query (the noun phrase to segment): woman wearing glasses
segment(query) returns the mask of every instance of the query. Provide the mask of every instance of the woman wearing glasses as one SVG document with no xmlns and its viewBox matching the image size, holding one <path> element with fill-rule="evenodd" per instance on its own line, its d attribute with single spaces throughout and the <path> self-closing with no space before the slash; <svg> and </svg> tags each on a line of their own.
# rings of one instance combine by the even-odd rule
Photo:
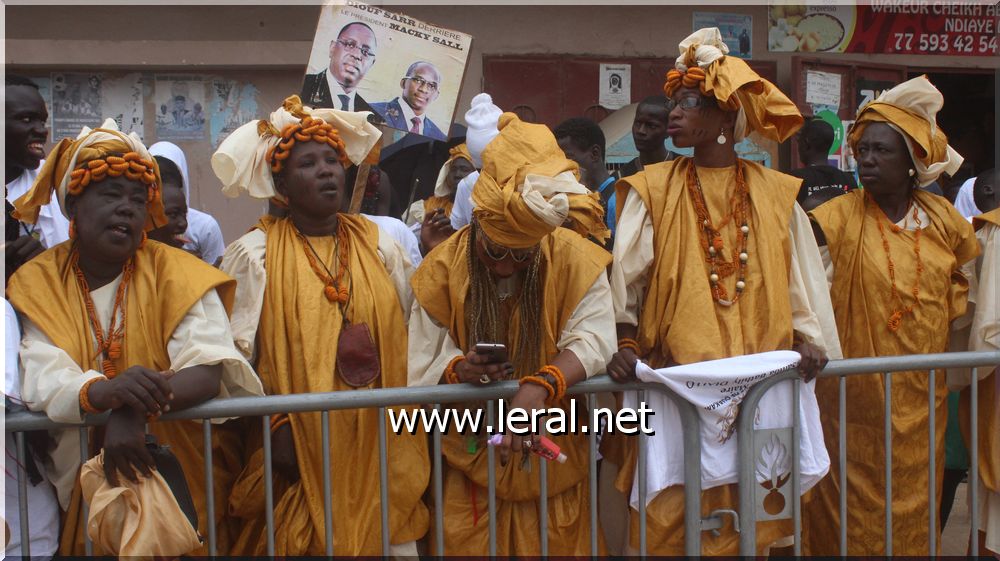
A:
<svg viewBox="0 0 1000 561">
<path fill-rule="evenodd" d="M 781 143 L 801 126 L 803 119 L 791 101 L 739 59 L 725 56 L 728 51 L 717 28 L 702 29 L 681 42 L 676 67 L 668 73 L 664 89 L 668 99 L 668 133 L 678 147 L 694 147 L 694 155 L 655 165 L 617 183 L 619 214 L 611 281 L 618 333 L 618 348 L 607 370 L 618 382 L 634 379 L 637 358 L 655 368 L 790 348 L 802 353 L 800 372 L 810 380 L 839 349 L 823 267 L 807 217 L 795 201 L 801 180 L 738 158 L 734 145 L 752 131 Z M 662 489 L 647 507 L 648 550 L 651 555 L 682 555 L 684 551 L 684 501 L 682 485 Z M 702 555 L 736 555 L 739 535 L 729 526 L 718 535 L 702 534 Z M 736 484 L 704 490 L 702 498 L 703 511 L 737 508 Z M 758 523 L 757 537 L 760 550 L 791 532 L 785 521 Z M 630 493 L 636 464 L 634 440 L 625 450 L 618 487 Z M 638 514 L 632 513 L 630 546 L 638 549 Z"/>
<path fill-rule="evenodd" d="M 409 66 L 405 75 L 400 81 L 401 95 L 388 102 L 372 104 L 372 109 L 380 115 L 390 127 L 439 140 L 446 140 L 447 136 L 426 114 L 429 106 L 437 99 L 440 92 L 441 76 L 437 68 L 429 62 L 417 61 Z"/>
<path fill-rule="evenodd" d="M 568 412 L 575 406 L 578 420 L 587 418 L 586 406 L 565 396 L 568 387 L 602 371 L 613 350 L 615 335 L 606 270 L 611 255 L 582 236 L 591 235 L 603 241 L 608 235 L 598 197 L 578 182 L 576 164 L 566 158 L 547 126 L 524 123 L 509 112 L 499 118 L 499 134 L 482 152 L 483 169 L 472 195 L 476 204 L 473 221 L 432 251 L 411 279 L 415 300 L 409 327 L 409 386 L 443 383 L 485 385 L 502 380 L 519 380 L 519 390 L 504 408 L 533 411 L 551 407 Z M 489 553 L 488 431 L 480 425 L 480 432 L 450 430 L 442 439 L 445 459 L 443 547 L 446 555 L 479 556 Z M 538 436 L 506 433 L 497 447 L 496 484 L 497 555 L 506 556 L 538 556 L 541 552 L 539 528 L 539 457 L 529 452 L 540 443 Z M 588 470 L 588 436 L 569 426 L 560 436 L 550 436 L 568 458 L 564 463 L 548 463 L 548 539 L 550 555 L 573 556 L 590 554 Z M 504 346 L 491 352 L 476 352 L 479 342 Z M 482 409 L 485 403 L 465 403 L 458 408 Z"/>
</svg>

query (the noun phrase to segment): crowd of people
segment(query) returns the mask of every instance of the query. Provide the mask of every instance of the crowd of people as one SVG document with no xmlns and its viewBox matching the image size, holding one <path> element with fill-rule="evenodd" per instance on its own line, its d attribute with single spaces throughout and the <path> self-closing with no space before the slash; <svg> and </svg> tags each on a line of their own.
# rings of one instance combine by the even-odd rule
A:
<svg viewBox="0 0 1000 561">
<path fill-rule="evenodd" d="M 157 418 L 216 398 L 519 381 L 510 408 L 575 410 L 581 425 L 587 420 L 584 402 L 567 397 L 567 388 L 603 372 L 619 383 L 634 381 L 640 362 L 654 369 L 788 349 L 799 353 L 798 371 L 816 397 L 832 471 L 803 497 L 802 548 L 807 555 L 838 555 L 841 523 L 847 525 L 849 554 L 878 555 L 885 551 L 883 512 L 892 509 L 892 553 L 923 556 L 929 550 L 928 512 L 940 508 L 927 497 L 929 459 L 937 458 L 937 490 L 943 489 L 946 437 L 979 447 L 980 546 L 1000 556 L 1000 384 L 995 370 L 950 371 L 931 382 L 927 372 L 900 372 L 891 376 L 892 504 L 885 505 L 885 374 L 852 376 L 846 379 L 847 488 L 840 489 L 838 378 L 815 378 L 832 359 L 1000 349 L 1000 205 L 996 170 L 984 170 L 962 187 L 956 204 L 925 189 L 945 174 L 954 177 L 963 161 L 935 120 L 945 100 L 925 76 L 899 84 L 860 109 L 848 135 L 859 179 L 826 164 L 833 130 L 821 120 L 806 120 L 785 94 L 728 51 L 716 28 L 686 37 L 660 94 L 639 103 L 632 132 L 640 156 L 614 173 L 605 166 L 605 136 L 594 122 L 575 117 L 552 129 L 501 111 L 487 94 L 477 95 L 465 116 L 467 139 L 452 148 L 429 198 L 410 204 L 401 220 L 352 208 L 354 178 L 383 134 L 364 111 L 312 107 L 294 94 L 265 118 L 248 122 L 226 138 L 210 160 L 224 193 L 268 201 L 268 214 L 247 219 L 248 232 L 225 247 L 217 221 L 191 207 L 186 155 L 169 141 L 147 146 L 109 119 L 44 153 L 46 106 L 30 79 L 6 77 L 6 410 L 30 409 L 61 423 L 82 423 L 89 415 L 110 414 L 83 442 L 75 428 L 26 434 L 31 555 L 82 555 L 86 531 L 99 555 L 205 555 L 211 526 L 219 555 L 265 555 L 268 551 L 264 431 L 271 431 L 274 551 L 279 556 L 322 555 L 326 550 L 324 479 L 330 479 L 335 555 L 382 555 L 382 507 L 387 508 L 390 556 L 414 558 L 441 545 L 447 555 L 486 556 L 493 522 L 500 556 L 538 556 L 540 516 L 546 516 L 548 553 L 562 557 L 591 554 L 589 439 L 579 425 L 549 436 L 566 460 L 547 464 L 547 512 L 540 512 L 542 437 L 452 430 L 442 436 L 444 502 L 430 500 L 431 453 L 427 433 L 387 431 L 388 505 L 381 505 L 378 410 L 366 409 L 319 412 L 272 415 L 269 430 L 256 418 L 214 419 L 211 445 L 214 488 L 206 489 L 202 423 Z M 645 527 L 650 555 L 684 555 L 684 489 L 673 484 L 647 503 Z M 738 157 L 735 145 L 752 133 L 781 144 L 796 136 L 803 168 L 786 174 Z M 600 438 L 602 469 L 616 469 L 613 492 L 632 493 L 638 462 L 637 438 L 616 433 Z M 594 527 L 600 554 L 639 552 L 639 512 L 624 506 L 620 536 Z M 7 467 L 7 555 L 21 552 L 16 472 Z M 791 520 L 757 522 L 757 553 L 774 553 L 792 534 Z M 701 538 L 705 555 L 737 555 L 740 535 L 730 525 Z M 731 483 L 702 491 L 703 512 L 738 508 L 738 489 Z M 175 458 L 192 500 L 177 500 L 176 473 L 163 464 L 164 446 Z M 978 443 L 969 442 L 970 384 L 978 384 Z M 930 451 L 928 393 L 935 395 L 936 447 Z M 447 405 L 457 411 L 486 410 L 485 401 Z M 444 528 L 434 529 L 434 508 L 443 509 Z M 667 137 L 692 157 L 667 151 Z M 839 520 L 841 495 L 846 495 L 848 520 Z M 488 484 L 495 480 L 495 511 L 490 509 Z M 962 422 L 948 415 L 948 391 Z M 214 497 L 214 519 L 207 519 L 207 493 Z M 490 474 L 489 445 L 500 460 Z"/>
</svg>

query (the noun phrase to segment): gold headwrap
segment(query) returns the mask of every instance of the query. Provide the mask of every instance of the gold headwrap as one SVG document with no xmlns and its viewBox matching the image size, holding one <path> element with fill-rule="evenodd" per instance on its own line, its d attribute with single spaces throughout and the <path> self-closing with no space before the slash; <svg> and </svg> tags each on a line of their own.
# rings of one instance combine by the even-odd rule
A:
<svg viewBox="0 0 1000 561">
<path fill-rule="evenodd" d="M 52 193 L 56 192 L 62 213 L 68 218 L 65 199 L 68 193 L 77 193 L 93 182 L 97 182 L 110 175 L 114 177 L 123 175 L 148 186 L 148 194 L 146 231 L 162 226 L 167 223 L 160 194 L 161 182 L 158 166 L 136 133 L 126 135 L 119 130 L 116 122 L 109 117 L 98 129 L 84 127 L 76 139 L 63 138 L 49 154 L 31 189 L 14 202 L 16 218 L 28 223 L 35 223 L 40 209 L 51 201 Z"/>
<path fill-rule="evenodd" d="M 439 172 L 435 185 L 434 196 L 443 198 L 451 196 L 455 191 L 447 187 L 447 177 L 450 173 L 450 166 L 456 159 L 461 158 L 467 160 L 470 164 L 474 166 L 474 161 L 470 152 L 466 144 L 463 143 L 454 147 L 449 150 L 449 158 L 442 166 Z"/>
<path fill-rule="evenodd" d="M 728 48 L 723 41 L 718 28 L 703 28 L 690 35 L 679 44 L 680 55 L 676 61 L 675 68 L 668 72 L 664 91 L 669 98 L 681 84 L 692 88 L 697 84 L 703 94 L 717 99 L 723 108 L 730 111 L 739 111 L 735 133 L 736 141 L 740 141 L 752 131 L 778 142 L 782 142 L 791 136 L 803 125 L 804 119 L 793 102 L 771 83 L 754 72 L 742 59 L 726 56 Z"/>
<path fill-rule="evenodd" d="M 875 100 L 862 107 L 848 133 L 848 144 L 854 149 L 867 125 L 873 122 L 884 122 L 902 135 L 914 164 L 917 180 L 920 186 L 925 186 L 933 182 L 944 172 L 953 175 L 957 172 L 964 158 L 948 145 L 947 137 L 937 126 L 936 115 L 943 106 L 943 97 L 926 76 L 922 75 L 902 83 L 884 92 Z"/>
<path fill-rule="evenodd" d="M 482 154 L 483 168 L 471 194 L 476 207 L 473 213 L 489 239 L 511 249 L 522 249 L 535 246 L 547 235 L 570 220 L 572 228 L 583 236 L 589 235 L 603 242 L 610 234 L 604 222 L 604 212 L 598 195 L 578 182 L 578 164 L 566 158 L 551 131 L 544 125 L 523 123 L 514 113 L 504 113 L 498 123 L 499 135 L 487 145 Z"/>
<path fill-rule="evenodd" d="M 242 189 L 254 198 L 269 199 L 277 196 L 272 175 L 271 158 L 285 131 L 292 131 L 293 136 L 283 142 L 288 142 L 304 132 L 292 130 L 308 119 L 324 121 L 333 127 L 333 133 L 344 145 L 342 155 L 355 164 L 361 163 L 381 137 L 381 131 L 367 121 L 368 112 L 350 112 L 331 109 L 315 109 L 302 105 L 298 95 L 292 95 L 266 120 L 255 120 L 241 126 L 226 138 L 211 158 L 212 169 L 223 185 L 223 193 L 229 197 L 237 197 Z M 323 134 L 313 139 L 329 143 L 327 139 L 334 137 Z"/>
</svg>

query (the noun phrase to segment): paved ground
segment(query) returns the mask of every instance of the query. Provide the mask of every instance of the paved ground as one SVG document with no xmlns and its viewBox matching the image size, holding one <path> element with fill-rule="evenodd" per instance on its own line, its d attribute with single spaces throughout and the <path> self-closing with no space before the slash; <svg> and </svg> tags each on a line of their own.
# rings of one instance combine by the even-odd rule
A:
<svg viewBox="0 0 1000 561">
<path fill-rule="evenodd" d="M 961 483 L 956 491 L 953 507 L 947 525 L 942 532 L 941 545 L 941 554 L 945 556 L 965 556 L 967 552 L 971 518 L 967 501 L 968 487 L 967 483 Z"/>
</svg>

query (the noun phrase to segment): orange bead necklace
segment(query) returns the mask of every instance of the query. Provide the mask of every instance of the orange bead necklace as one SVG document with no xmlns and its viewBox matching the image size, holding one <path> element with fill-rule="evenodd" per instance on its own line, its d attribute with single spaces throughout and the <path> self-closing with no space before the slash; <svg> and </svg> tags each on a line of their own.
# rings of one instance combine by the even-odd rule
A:
<svg viewBox="0 0 1000 561">
<path fill-rule="evenodd" d="M 694 165 L 690 166 L 687 173 L 687 185 L 697 218 L 702 227 L 704 235 L 700 240 L 709 268 L 709 279 L 713 300 L 723 306 L 731 306 L 737 302 L 746 288 L 746 271 L 748 260 L 747 248 L 750 230 L 750 200 L 748 188 L 744 179 L 742 162 L 736 161 L 736 187 L 729 203 L 730 211 L 716 227 L 712 222 L 700 182 Z M 734 248 L 731 253 L 731 262 L 724 259 L 724 244 L 720 231 L 731 222 L 739 225 L 736 234 L 738 248 Z M 739 271 L 739 275 L 735 287 L 735 296 L 730 300 L 721 281 Z"/>
<path fill-rule="evenodd" d="M 335 240 L 335 260 L 339 260 L 339 266 L 335 276 L 322 261 L 310 242 L 302 233 L 295 229 L 296 236 L 302 241 L 306 256 L 311 268 L 324 285 L 324 295 L 329 301 L 345 305 L 349 299 L 349 293 L 348 282 L 343 281 L 347 270 L 348 253 L 346 249 L 341 247 L 341 238 L 346 238 L 346 232 L 340 223 Z"/>
<path fill-rule="evenodd" d="M 918 206 L 912 202 L 913 209 L 912 216 L 916 226 L 915 232 L 914 251 L 916 262 L 916 274 L 913 286 L 910 291 L 915 301 L 905 306 L 896 285 L 895 265 L 890 252 L 890 246 L 883 227 L 882 220 L 883 212 L 879 210 L 880 215 L 876 217 L 878 227 L 888 266 L 888 272 L 891 284 L 891 299 L 899 304 L 890 316 L 887 325 L 890 331 L 894 332 L 898 330 L 901 325 L 903 315 L 912 314 L 914 306 L 919 304 L 920 282 L 924 268 L 920 254 L 921 222 L 918 215 Z M 905 229 L 894 224 L 890 224 L 891 231 L 898 234 Z M 870 202 L 870 198 L 865 199 Z"/>
<path fill-rule="evenodd" d="M 122 356 L 122 346 L 126 324 L 126 318 L 125 301 L 128 287 L 134 272 L 134 257 L 129 259 L 123 268 L 122 279 L 117 289 L 113 307 L 107 336 L 106 337 L 91 296 L 89 287 L 84 274 L 78 265 L 79 253 L 75 248 L 71 255 L 71 265 L 80 287 L 97 344 L 97 352 L 95 356 L 103 355 L 101 366 L 103 374 L 109 378 L 115 377 L 118 373 L 114 362 Z"/>
</svg>

